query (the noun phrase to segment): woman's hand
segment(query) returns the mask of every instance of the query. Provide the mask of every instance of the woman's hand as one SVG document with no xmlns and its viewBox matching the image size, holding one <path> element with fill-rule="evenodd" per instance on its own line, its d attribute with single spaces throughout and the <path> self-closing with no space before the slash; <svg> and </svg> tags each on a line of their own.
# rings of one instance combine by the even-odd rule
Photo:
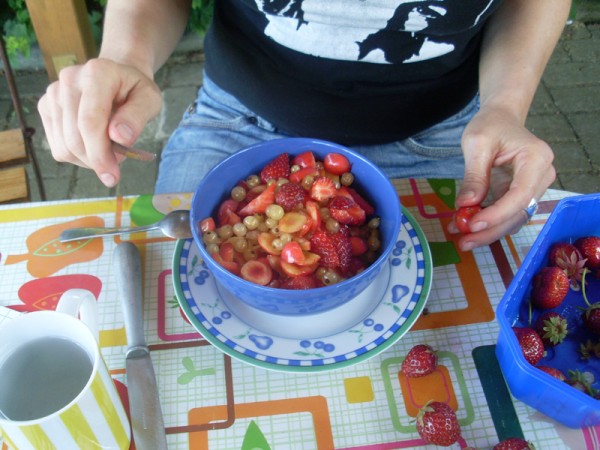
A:
<svg viewBox="0 0 600 450">
<path fill-rule="evenodd" d="M 162 98 L 158 87 L 151 78 L 133 67 L 117 63 L 108 59 L 97 58 L 89 61 L 83 65 L 67 67 L 60 72 L 58 81 L 51 84 L 37 105 L 54 159 L 60 162 L 67 162 L 94 170 L 102 182 L 109 187 L 115 186 L 120 180 L 119 163 L 125 158 L 115 149 L 119 144 L 126 147 L 132 146 L 148 121 L 157 115 L 162 106 Z"/>
<path fill-rule="evenodd" d="M 519 229 L 529 219 L 525 211 L 532 198 L 538 200 L 554 180 L 556 175 L 553 165 L 553 152 L 549 146 L 526 129 L 519 119 L 505 109 L 482 106 L 481 110 L 475 115 L 463 134 L 462 145 L 465 158 L 465 176 L 456 201 L 456 207 L 468 206 L 480 204 L 490 195 L 492 202 L 470 220 L 470 228 L 472 232 L 461 237 L 459 241 L 460 248 L 464 251 L 488 244 Z M 452 223 L 448 230 L 453 233 L 459 232 Z"/>
</svg>

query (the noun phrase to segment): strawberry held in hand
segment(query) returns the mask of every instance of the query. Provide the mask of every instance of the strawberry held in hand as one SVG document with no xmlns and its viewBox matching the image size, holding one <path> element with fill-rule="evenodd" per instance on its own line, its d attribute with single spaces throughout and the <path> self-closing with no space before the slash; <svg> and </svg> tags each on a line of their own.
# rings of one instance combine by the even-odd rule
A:
<svg viewBox="0 0 600 450">
<path fill-rule="evenodd" d="M 421 377 L 429 374 L 436 370 L 438 360 L 437 353 L 433 348 L 425 344 L 418 344 L 410 349 L 402 363 L 401 370 L 404 375 L 409 378 Z"/>
<path fill-rule="evenodd" d="M 531 296 L 532 303 L 539 308 L 544 309 L 549 309 L 557 307 L 562 303 L 568 292 L 570 287 L 570 282 L 568 277 L 563 270 L 558 267 L 544 267 L 533 277 L 533 286 Z"/>
<path fill-rule="evenodd" d="M 416 423 L 417 431 L 422 439 L 433 444 L 447 447 L 457 442 L 461 435 L 461 430 L 455 413 L 453 409 L 445 403 L 434 401 L 430 401 L 423 406 L 419 411 L 416 418 Z"/>
<path fill-rule="evenodd" d="M 471 206 L 464 206 L 459 208 L 455 213 L 453 219 L 456 226 L 459 231 L 464 234 L 468 234 L 471 233 L 470 226 L 470 222 L 473 216 L 475 215 L 483 209 L 480 205 L 475 205 Z"/>
</svg>

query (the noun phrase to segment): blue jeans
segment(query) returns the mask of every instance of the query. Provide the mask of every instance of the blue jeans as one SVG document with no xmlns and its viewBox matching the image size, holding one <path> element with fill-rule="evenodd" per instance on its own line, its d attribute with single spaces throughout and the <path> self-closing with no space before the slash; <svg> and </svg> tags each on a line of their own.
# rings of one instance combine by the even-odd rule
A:
<svg viewBox="0 0 600 450">
<path fill-rule="evenodd" d="M 181 122 L 168 141 L 162 153 L 155 193 L 194 192 L 201 179 L 211 168 L 234 152 L 263 141 L 281 138 L 294 137 L 279 130 L 271 123 L 259 117 L 205 76 L 197 100 L 186 111 Z M 389 178 L 462 178 L 464 174 L 464 160 L 461 148 L 461 138 L 464 128 L 479 108 L 479 100 L 476 96 L 462 111 L 442 122 L 405 140 L 379 145 L 355 146 L 351 147 L 379 166 Z"/>
</svg>

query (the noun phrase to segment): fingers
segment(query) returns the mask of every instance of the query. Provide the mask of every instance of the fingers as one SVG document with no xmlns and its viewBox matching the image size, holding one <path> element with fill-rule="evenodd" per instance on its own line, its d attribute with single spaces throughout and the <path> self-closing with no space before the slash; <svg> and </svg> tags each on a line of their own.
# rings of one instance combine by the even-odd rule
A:
<svg viewBox="0 0 600 450">
<path fill-rule="evenodd" d="M 148 121 L 157 114 L 163 104 L 158 88 L 153 81 L 135 69 L 106 60 L 94 59 L 82 66 L 74 66 L 63 69 L 60 73 L 59 80 L 49 86 L 46 93 L 39 101 L 38 108 L 53 157 L 58 161 L 71 163 L 94 170 L 102 182 L 109 187 L 116 185 L 120 178 L 119 164 L 124 158 L 113 141 L 128 147 L 133 144 Z"/>
<path fill-rule="evenodd" d="M 493 202 L 471 218 L 469 225 L 471 232 L 459 238 L 459 246 L 464 251 L 488 244 L 516 231 L 526 223 L 528 218 L 525 210 L 532 198 L 539 199 L 554 180 L 556 175 L 552 165 L 553 153 L 550 147 L 532 134 L 521 124 L 497 111 L 487 111 L 476 116 L 466 129 L 463 138 L 463 151 L 465 155 L 465 177 L 456 201 L 457 207 L 479 204 L 491 193 Z M 447 229 L 451 233 L 459 232 L 454 224 L 450 224 Z"/>
</svg>

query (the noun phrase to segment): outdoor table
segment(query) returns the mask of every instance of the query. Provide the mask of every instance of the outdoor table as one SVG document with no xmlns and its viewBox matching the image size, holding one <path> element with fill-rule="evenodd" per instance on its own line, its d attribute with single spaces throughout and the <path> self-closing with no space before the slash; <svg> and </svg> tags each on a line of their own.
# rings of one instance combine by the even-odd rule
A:
<svg viewBox="0 0 600 450">
<path fill-rule="evenodd" d="M 0 325 L 18 313 L 54 308 L 62 292 L 72 288 L 88 289 L 98 300 L 101 351 L 127 408 L 125 367 L 126 338 L 112 259 L 114 247 L 125 240 L 133 242 L 141 252 L 143 271 L 144 324 L 160 392 L 169 449 L 336 449 L 375 450 L 407 448 L 436 448 L 425 443 L 416 432 L 415 419 L 419 406 L 433 398 L 449 403 L 456 411 L 463 437 L 452 448 L 490 449 L 503 438 L 523 436 L 539 449 L 600 449 L 600 426 L 570 430 L 513 398 L 507 388 L 494 353 L 499 330 L 494 310 L 557 201 L 576 194 L 550 189 L 540 201 L 538 213 L 519 232 L 483 248 L 463 253 L 457 246 L 458 237 L 447 232 L 459 183 L 453 180 L 393 180 L 403 206 L 424 235 L 432 256 L 423 271 L 431 275 L 427 304 L 402 337 L 382 351 L 366 350 L 367 356 L 328 366 L 326 355 L 319 364 L 303 368 L 290 362 L 280 365 L 260 358 L 261 331 L 245 327 L 243 336 L 235 336 L 246 345 L 257 344 L 255 359 L 198 332 L 180 307 L 174 282 L 185 278 L 188 282 L 202 273 L 177 274 L 182 254 L 193 248 L 194 242 L 176 241 L 151 232 L 89 240 L 77 248 L 58 241 L 61 230 L 72 227 L 145 225 L 158 220 L 169 210 L 189 208 L 193 194 L 151 195 L 16 204 L 0 206 L 0 306 Z M 439 351 L 439 368 L 425 381 L 404 378 L 399 369 L 408 349 L 419 343 L 427 343 Z M 327 337 L 302 342 L 307 354 L 327 353 Z M 367 343 L 376 325 L 365 320 L 352 328 Z M 221 312 L 216 324 L 232 317 Z M 215 298 L 196 299 L 207 306 Z"/>
</svg>

